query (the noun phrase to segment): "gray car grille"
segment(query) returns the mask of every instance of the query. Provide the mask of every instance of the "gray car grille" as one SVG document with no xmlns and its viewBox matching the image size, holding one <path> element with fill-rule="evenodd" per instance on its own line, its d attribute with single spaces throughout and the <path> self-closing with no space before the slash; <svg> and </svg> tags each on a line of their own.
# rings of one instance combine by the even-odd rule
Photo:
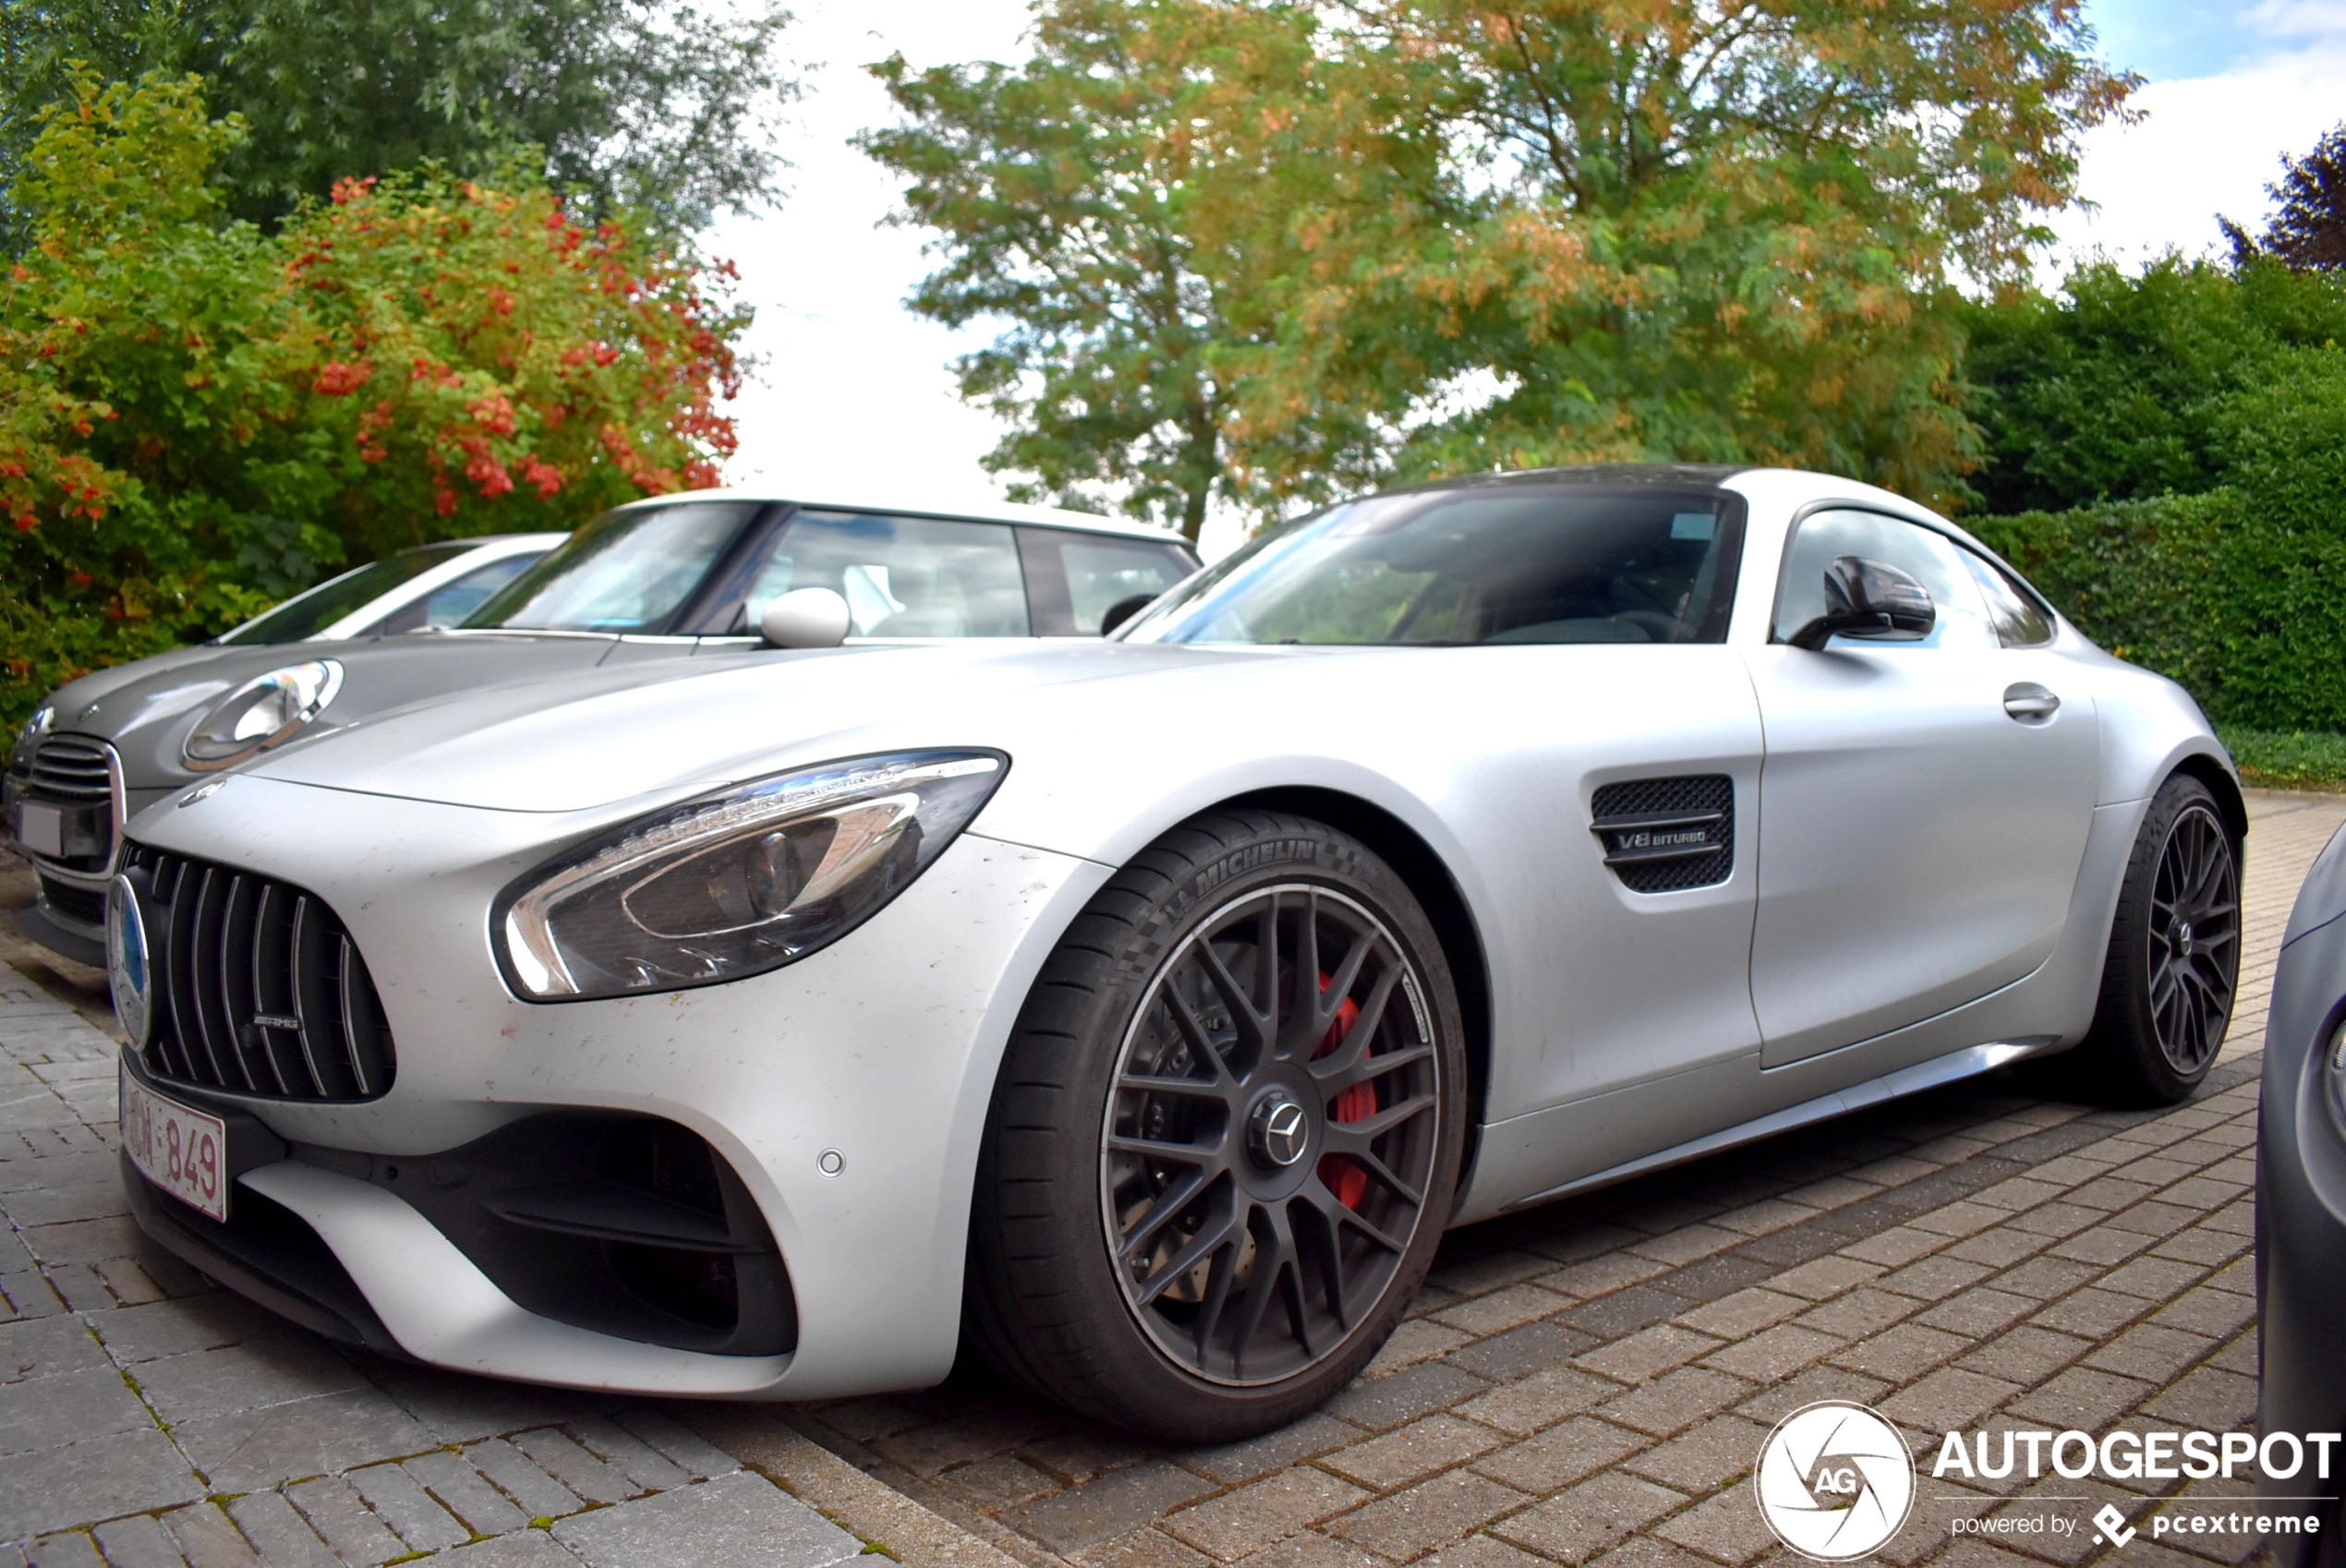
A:
<svg viewBox="0 0 2346 1568">
<path fill-rule="evenodd" d="M 46 799 L 91 803 L 109 802 L 112 793 L 109 749 L 103 742 L 70 733 L 46 736 L 37 747 L 23 780 L 26 786 Z"/>
<path fill-rule="evenodd" d="M 133 874 L 145 876 L 155 1020 L 144 1061 L 158 1079 L 276 1099 L 347 1102 L 374 1099 L 389 1092 L 395 1073 L 395 1050 L 376 988 L 346 930 L 322 899 L 297 887 L 231 868 L 134 846 L 127 858 Z"/>
</svg>

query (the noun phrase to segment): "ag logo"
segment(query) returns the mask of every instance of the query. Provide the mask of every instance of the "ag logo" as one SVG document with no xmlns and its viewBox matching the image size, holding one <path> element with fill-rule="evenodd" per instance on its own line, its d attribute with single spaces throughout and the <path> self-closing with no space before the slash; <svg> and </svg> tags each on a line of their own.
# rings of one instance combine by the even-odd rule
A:
<svg viewBox="0 0 2346 1568">
<path fill-rule="evenodd" d="M 1796 1552 L 1818 1561 L 1837 1562 L 1861 1557 L 1887 1543 L 1905 1522 L 1915 1491 L 1915 1470 L 1906 1446 L 1892 1425 L 1874 1411 L 1851 1402 L 1827 1401 L 1802 1407 L 1778 1424 L 1762 1445 L 1755 1483 L 1761 1517 L 1780 1540 Z"/>
</svg>

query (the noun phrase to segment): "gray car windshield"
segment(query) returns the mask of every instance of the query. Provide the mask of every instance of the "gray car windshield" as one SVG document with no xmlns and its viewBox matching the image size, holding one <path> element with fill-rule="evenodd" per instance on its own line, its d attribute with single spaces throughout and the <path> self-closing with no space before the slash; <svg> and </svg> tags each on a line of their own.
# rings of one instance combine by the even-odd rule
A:
<svg viewBox="0 0 2346 1568">
<path fill-rule="evenodd" d="M 1717 492 L 1609 491 L 1590 487 L 1508 487 L 1381 496 L 1335 507 L 1266 534 L 1210 570 L 1121 633 L 1128 641 L 1212 644 L 1398 645 L 1699 643 L 1723 641 L 1740 542 L 1740 511 Z"/>
<path fill-rule="evenodd" d="M 462 623 L 468 628 L 616 633 L 662 633 L 687 598 L 707 577 L 759 508 L 756 503 L 681 501 L 662 506 L 624 509 L 598 517 L 480 607 Z"/>
<path fill-rule="evenodd" d="M 461 541 L 409 549 L 338 576 L 291 599 L 217 640 L 233 645 L 274 645 L 306 639 L 389 592 L 474 547 Z"/>
</svg>

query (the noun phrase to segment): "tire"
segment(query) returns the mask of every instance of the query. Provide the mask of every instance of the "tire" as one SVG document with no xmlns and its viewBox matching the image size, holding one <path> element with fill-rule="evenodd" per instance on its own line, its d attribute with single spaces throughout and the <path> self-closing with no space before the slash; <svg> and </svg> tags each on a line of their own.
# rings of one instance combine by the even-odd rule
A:
<svg viewBox="0 0 2346 1568">
<path fill-rule="evenodd" d="M 2153 798 L 2125 870 L 2092 1029 L 2072 1058 L 2072 1082 L 2093 1097 L 2126 1106 L 2173 1104 L 2188 1097 L 2211 1070 L 2236 1002 L 2241 944 L 2240 845 L 2211 792 L 2198 780 L 2179 773 L 2167 780 Z"/>
<path fill-rule="evenodd" d="M 1000 1368 L 1044 1396 L 1167 1443 L 1229 1441 L 1287 1424 L 1342 1388 L 1384 1344 L 1423 1278 L 1453 1205 L 1464 1133 L 1465 1070 L 1461 1014 L 1437 935 L 1403 881 L 1362 843 L 1324 824 L 1285 814 L 1231 810 L 1191 820 L 1141 853 L 1094 897 L 1047 961 L 1016 1023 L 992 1103 L 973 1199 L 967 1309 L 973 1337 Z M 1293 977 L 1316 967 L 1323 988 L 1302 993 Z M 1267 931 L 1274 962 L 1258 963 Z"/>
</svg>

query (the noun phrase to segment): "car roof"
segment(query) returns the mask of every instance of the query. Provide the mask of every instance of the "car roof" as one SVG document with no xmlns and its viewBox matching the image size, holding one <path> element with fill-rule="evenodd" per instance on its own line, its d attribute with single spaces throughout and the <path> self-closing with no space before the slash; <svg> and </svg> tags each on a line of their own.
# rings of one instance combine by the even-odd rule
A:
<svg viewBox="0 0 2346 1568">
<path fill-rule="evenodd" d="M 1564 485 L 1611 486 L 1651 486 L 1717 488 L 1735 476 L 1749 471 L 1753 465 L 1658 463 L 1606 463 L 1464 474 L 1395 488 L 1378 494 L 1407 494 L 1483 488 L 1524 488 Z"/>
<path fill-rule="evenodd" d="M 806 508 L 1014 524 L 1129 537 L 1188 547 L 1190 542 L 1170 530 L 1128 519 L 984 499 L 951 497 L 910 498 L 862 495 L 850 498 L 818 492 L 790 493 L 778 490 L 726 488 L 672 493 L 627 503 L 622 510 L 672 503 L 681 500 L 749 501 L 763 504 L 791 504 Z"/>
</svg>

